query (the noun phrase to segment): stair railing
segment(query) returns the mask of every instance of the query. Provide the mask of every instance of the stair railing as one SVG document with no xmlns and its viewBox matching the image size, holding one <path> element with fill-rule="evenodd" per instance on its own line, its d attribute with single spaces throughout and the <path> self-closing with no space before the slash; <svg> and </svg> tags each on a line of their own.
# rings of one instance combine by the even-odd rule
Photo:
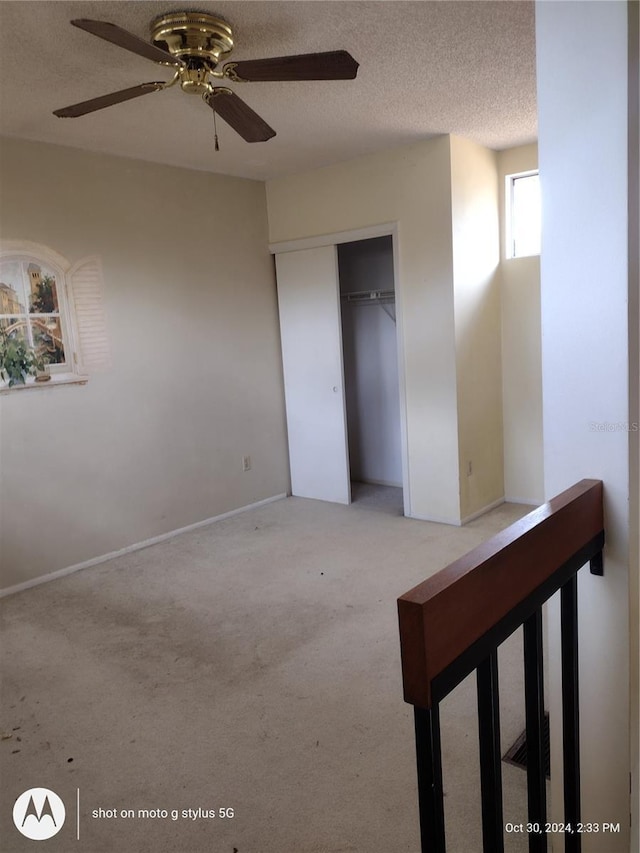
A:
<svg viewBox="0 0 640 853">
<path fill-rule="evenodd" d="M 603 487 L 600 480 L 582 480 L 398 598 L 403 680 L 405 701 L 414 706 L 421 844 L 422 853 L 446 853 L 439 709 L 439 703 L 475 668 L 477 684 L 483 850 L 487 853 L 504 853 L 497 648 L 517 628 L 523 626 L 529 846 L 530 853 L 547 851 L 547 815 L 543 734 L 544 714 L 542 636 L 542 605 L 559 590 L 561 598 L 562 720 L 564 781 L 564 824 L 566 853 L 581 852 L 578 675 L 577 572 L 589 561 L 592 574 L 603 575 L 602 549 L 604 544 Z"/>
</svg>

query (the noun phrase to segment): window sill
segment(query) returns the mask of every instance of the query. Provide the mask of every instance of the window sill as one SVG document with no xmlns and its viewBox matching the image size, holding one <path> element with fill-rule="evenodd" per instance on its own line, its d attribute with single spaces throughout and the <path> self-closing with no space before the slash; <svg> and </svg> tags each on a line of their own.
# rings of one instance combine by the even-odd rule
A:
<svg viewBox="0 0 640 853">
<path fill-rule="evenodd" d="M 27 379 L 26 384 L 19 384 L 9 387 L 4 381 L 0 385 L 0 395 L 5 394 L 12 393 L 16 391 L 39 390 L 55 387 L 62 385 L 84 385 L 88 382 L 89 376 L 70 373 L 59 373 L 51 376 L 51 379 L 45 382 L 37 382 L 32 378 Z"/>
<path fill-rule="evenodd" d="M 534 258 L 541 258 L 541 252 L 533 252 L 535 253 L 527 254 L 506 256 L 505 260 L 510 261 Z"/>
</svg>

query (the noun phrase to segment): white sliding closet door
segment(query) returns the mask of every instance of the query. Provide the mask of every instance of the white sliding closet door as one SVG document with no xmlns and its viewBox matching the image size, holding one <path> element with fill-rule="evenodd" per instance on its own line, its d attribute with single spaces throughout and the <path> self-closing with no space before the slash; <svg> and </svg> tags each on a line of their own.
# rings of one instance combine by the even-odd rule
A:
<svg viewBox="0 0 640 853">
<path fill-rule="evenodd" d="M 344 390 L 337 254 L 335 245 L 276 254 L 276 264 L 292 489 L 292 495 L 348 504 L 350 500 L 350 483 Z"/>
</svg>

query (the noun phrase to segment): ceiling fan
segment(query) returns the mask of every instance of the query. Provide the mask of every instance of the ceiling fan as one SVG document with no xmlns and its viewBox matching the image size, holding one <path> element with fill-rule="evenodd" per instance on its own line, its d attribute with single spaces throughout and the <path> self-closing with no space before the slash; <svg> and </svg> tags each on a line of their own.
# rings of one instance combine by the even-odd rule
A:
<svg viewBox="0 0 640 853">
<path fill-rule="evenodd" d="M 188 11 L 165 14 L 156 18 L 150 24 L 151 44 L 112 23 L 83 19 L 71 20 L 74 26 L 161 65 L 174 69 L 174 77 L 167 82 L 161 81 L 149 82 L 56 110 L 53 114 L 60 117 L 78 117 L 152 92 L 167 89 L 178 82 L 184 92 L 201 95 L 210 108 L 222 118 L 247 142 L 267 141 L 277 133 L 229 87 L 216 85 L 214 81 L 221 80 L 236 82 L 324 80 L 355 79 L 359 65 L 348 52 L 341 50 L 226 63 L 218 68 L 221 59 L 228 57 L 234 47 L 232 27 L 225 21 L 207 13 Z"/>
</svg>

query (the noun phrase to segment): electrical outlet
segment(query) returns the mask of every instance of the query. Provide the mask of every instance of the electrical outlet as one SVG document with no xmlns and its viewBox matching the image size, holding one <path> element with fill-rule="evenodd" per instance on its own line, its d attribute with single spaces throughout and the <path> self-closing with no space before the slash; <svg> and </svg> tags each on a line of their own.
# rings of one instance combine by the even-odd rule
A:
<svg viewBox="0 0 640 853">
<path fill-rule="evenodd" d="M 251 468 L 251 457 L 248 455 L 246 455 L 242 457 L 242 468 L 243 472 L 248 472 Z"/>
<path fill-rule="evenodd" d="M 467 464 L 467 476 L 471 476 L 473 473 L 473 464 L 471 460 L 469 460 Z"/>
</svg>

